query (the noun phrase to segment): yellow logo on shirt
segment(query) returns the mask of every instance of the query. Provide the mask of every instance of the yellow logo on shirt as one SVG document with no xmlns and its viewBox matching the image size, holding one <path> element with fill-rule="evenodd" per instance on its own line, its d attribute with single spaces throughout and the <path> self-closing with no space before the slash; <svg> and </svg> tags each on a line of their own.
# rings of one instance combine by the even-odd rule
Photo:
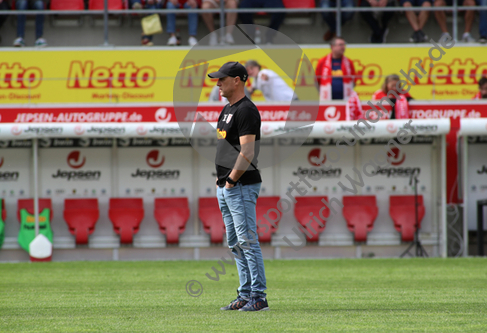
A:
<svg viewBox="0 0 487 333">
<path fill-rule="evenodd" d="M 336 70 L 332 70 L 332 76 L 343 76 L 343 72 L 342 69 L 338 69 Z"/>
<path fill-rule="evenodd" d="M 226 133 L 226 131 L 217 129 L 217 137 L 218 139 L 222 139 L 226 138 L 227 131 Z"/>
<path fill-rule="evenodd" d="M 35 216 L 27 216 L 26 218 L 26 222 L 29 223 L 35 223 Z M 43 216 L 39 216 L 39 222 L 41 223 L 46 222 L 46 218 Z"/>
</svg>

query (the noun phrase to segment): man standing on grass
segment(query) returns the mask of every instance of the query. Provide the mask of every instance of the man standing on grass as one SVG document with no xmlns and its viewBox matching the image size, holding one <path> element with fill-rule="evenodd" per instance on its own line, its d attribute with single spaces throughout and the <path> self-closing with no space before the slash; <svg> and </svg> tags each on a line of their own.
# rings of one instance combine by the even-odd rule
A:
<svg viewBox="0 0 487 333">
<path fill-rule="evenodd" d="M 217 83 L 221 96 L 227 98 L 228 102 L 220 114 L 217 126 L 217 136 L 218 140 L 216 157 L 215 161 L 217 174 L 216 185 L 219 205 L 226 228 L 228 245 L 235 257 L 240 281 L 237 298 L 221 310 L 257 311 L 269 309 L 266 297 L 266 282 L 263 258 L 256 230 L 256 203 L 260 190 L 262 180 L 257 165 L 257 159 L 260 148 L 260 134 L 261 120 L 259 112 L 254 104 L 245 96 L 244 87 L 248 74 L 244 66 L 237 62 L 227 62 L 216 72 L 207 75 L 211 78 L 219 78 Z"/>
</svg>

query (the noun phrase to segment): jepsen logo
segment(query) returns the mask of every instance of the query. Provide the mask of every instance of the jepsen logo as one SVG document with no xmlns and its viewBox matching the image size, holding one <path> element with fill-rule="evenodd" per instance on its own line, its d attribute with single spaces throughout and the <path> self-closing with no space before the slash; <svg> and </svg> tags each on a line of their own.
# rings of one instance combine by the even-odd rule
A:
<svg viewBox="0 0 487 333">
<path fill-rule="evenodd" d="M 325 124 L 324 127 L 324 132 L 327 134 L 333 134 L 335 130 L 335 127 L 333 125 L 329 124 Z"/>
<path fill-rule="evenodd" d="M 23 132 L 22 131 L 18 126 L 13 126 L 11 129 L 11 133 L 14 135 L 19 135 Z"/>
<path fill-rule="evenodd" d="M 308 162 L 312 165 L 318 167 L 318 166 L 322 166 L 326 161 L 326 154 L 323 154 L 322 158 L 321 155 L 321 149 L 319 148 L 315 148 L 310 151 L 308 155 Z"/>
<path fill-rule="evenodd" d="M 79 125 L 77 125 L 76 127 L 75 125 L 74 131 L 76 135 L 81 135 L 85 133 L 85 130 L 83 126 Z"/>
<path fill-rule="evenodd" d="M 136 128 L 136 131 L 138 135 L 146 135 L 148 131 L 148 129 L 141 125 Z"/>
<path fill-rule="evenodd" d="M 397 130 L 397 126 L 392 123 L 390 123 L 386 126 L 386 130 L 390 133 L 395 133 Z"/>
<path fill-rule="evenodd" d="M 80 157 L 81 155 L 79 151 L 73 151 L 68 155 L 67 159 L 67 163 L 70 167 L 74 169 L 78 169 L 84 166 L 86 159 L 84 156 L 81 161 Z"/>
<path fill-rule="evenodd" d="M 155 118 L 157 122 L 169 122 L 171 118 L 171 113 L 168 112 L 167 108 L 161 108 L 157 110 L 155 114 Z"/>
<path fill-rule="evenodd" d="M 341 114 L 340 111 L 337 111 L 336 107 L 332 106 L 328 107 L 324 110 L 324 116 L 325 120 L 330 121 L 335 121 L 339 120 Z"/>
<path fill-rule="evenodd" d="M 390 151 L 389 150 L 387 154 L 388 158 L 388 163 L 395 166 L 401 165 L 405 160 L 406 157 L 404 152 L 401 151 L 397 148 L 393 148 L 391 149 L 392 153 L 392 155 Z"/>
<path fill-rule="evenodd" d="M 159 159 L 159 151 L 157 150 L 152 150 L 147 154 L 146 159 L 147 165 L 153 168 L 157 168 L 161 167 L 164 163 L 165 159 L 164 155 L 161 154 L 161 156 Z"/>
</svg>

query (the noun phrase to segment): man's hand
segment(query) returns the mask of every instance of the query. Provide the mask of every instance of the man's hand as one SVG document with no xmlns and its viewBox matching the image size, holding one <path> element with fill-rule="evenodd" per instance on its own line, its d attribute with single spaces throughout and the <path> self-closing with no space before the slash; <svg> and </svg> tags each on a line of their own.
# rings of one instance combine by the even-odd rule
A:
<svg viewBox="0 0 487 333">
<path fill-rule="evenodd" d="M 225 187 L 225 188 L 229 189 L 234 187 L 236 185 L 229 184 L 231 183 L 226 182 Z"/>
<path fill-rule="evenodd" d="M 265 74 L 263 74 L 262 73 L 261 78 L 263 81 L 268 81 L 269 77 Z"/>
<path fill-rule="evenodd" d="M 388 2 L 388 0 L 379 0 L 378 3 L 378 5 L 376 6 L 381 7 L 386 7 Z"/>
</svg>

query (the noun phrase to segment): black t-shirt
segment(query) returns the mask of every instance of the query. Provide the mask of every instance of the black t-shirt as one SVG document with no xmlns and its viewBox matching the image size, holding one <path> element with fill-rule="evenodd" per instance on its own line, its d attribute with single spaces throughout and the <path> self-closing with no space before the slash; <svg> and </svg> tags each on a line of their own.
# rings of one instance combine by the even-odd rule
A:
<svg viewBox="0 0 487 333">
<path fill-rule="evenodd" d="M 253 184 L 262 182 L 259 170 L 257 168 L 257 160 L 260 149 L 260 136 L 261 118 L 256 106 L 246 97 L 244 97 L 233 105 L 228 104 L 224 107 L 219 117 L 217 127 L 217 134 L 218 140 L 216 157 L 215 161 L 218 180 L 218 185 L 221 187 L 225 185 L 226 179 L 230 174 L 235 164 L 241 148 L 239 138 L 240 136 L 249 135 L 256 135 L 255 139 L 254 156 L 252 162 L 246 171 L 238 180 L 243 185 Z"/>
</svg>

